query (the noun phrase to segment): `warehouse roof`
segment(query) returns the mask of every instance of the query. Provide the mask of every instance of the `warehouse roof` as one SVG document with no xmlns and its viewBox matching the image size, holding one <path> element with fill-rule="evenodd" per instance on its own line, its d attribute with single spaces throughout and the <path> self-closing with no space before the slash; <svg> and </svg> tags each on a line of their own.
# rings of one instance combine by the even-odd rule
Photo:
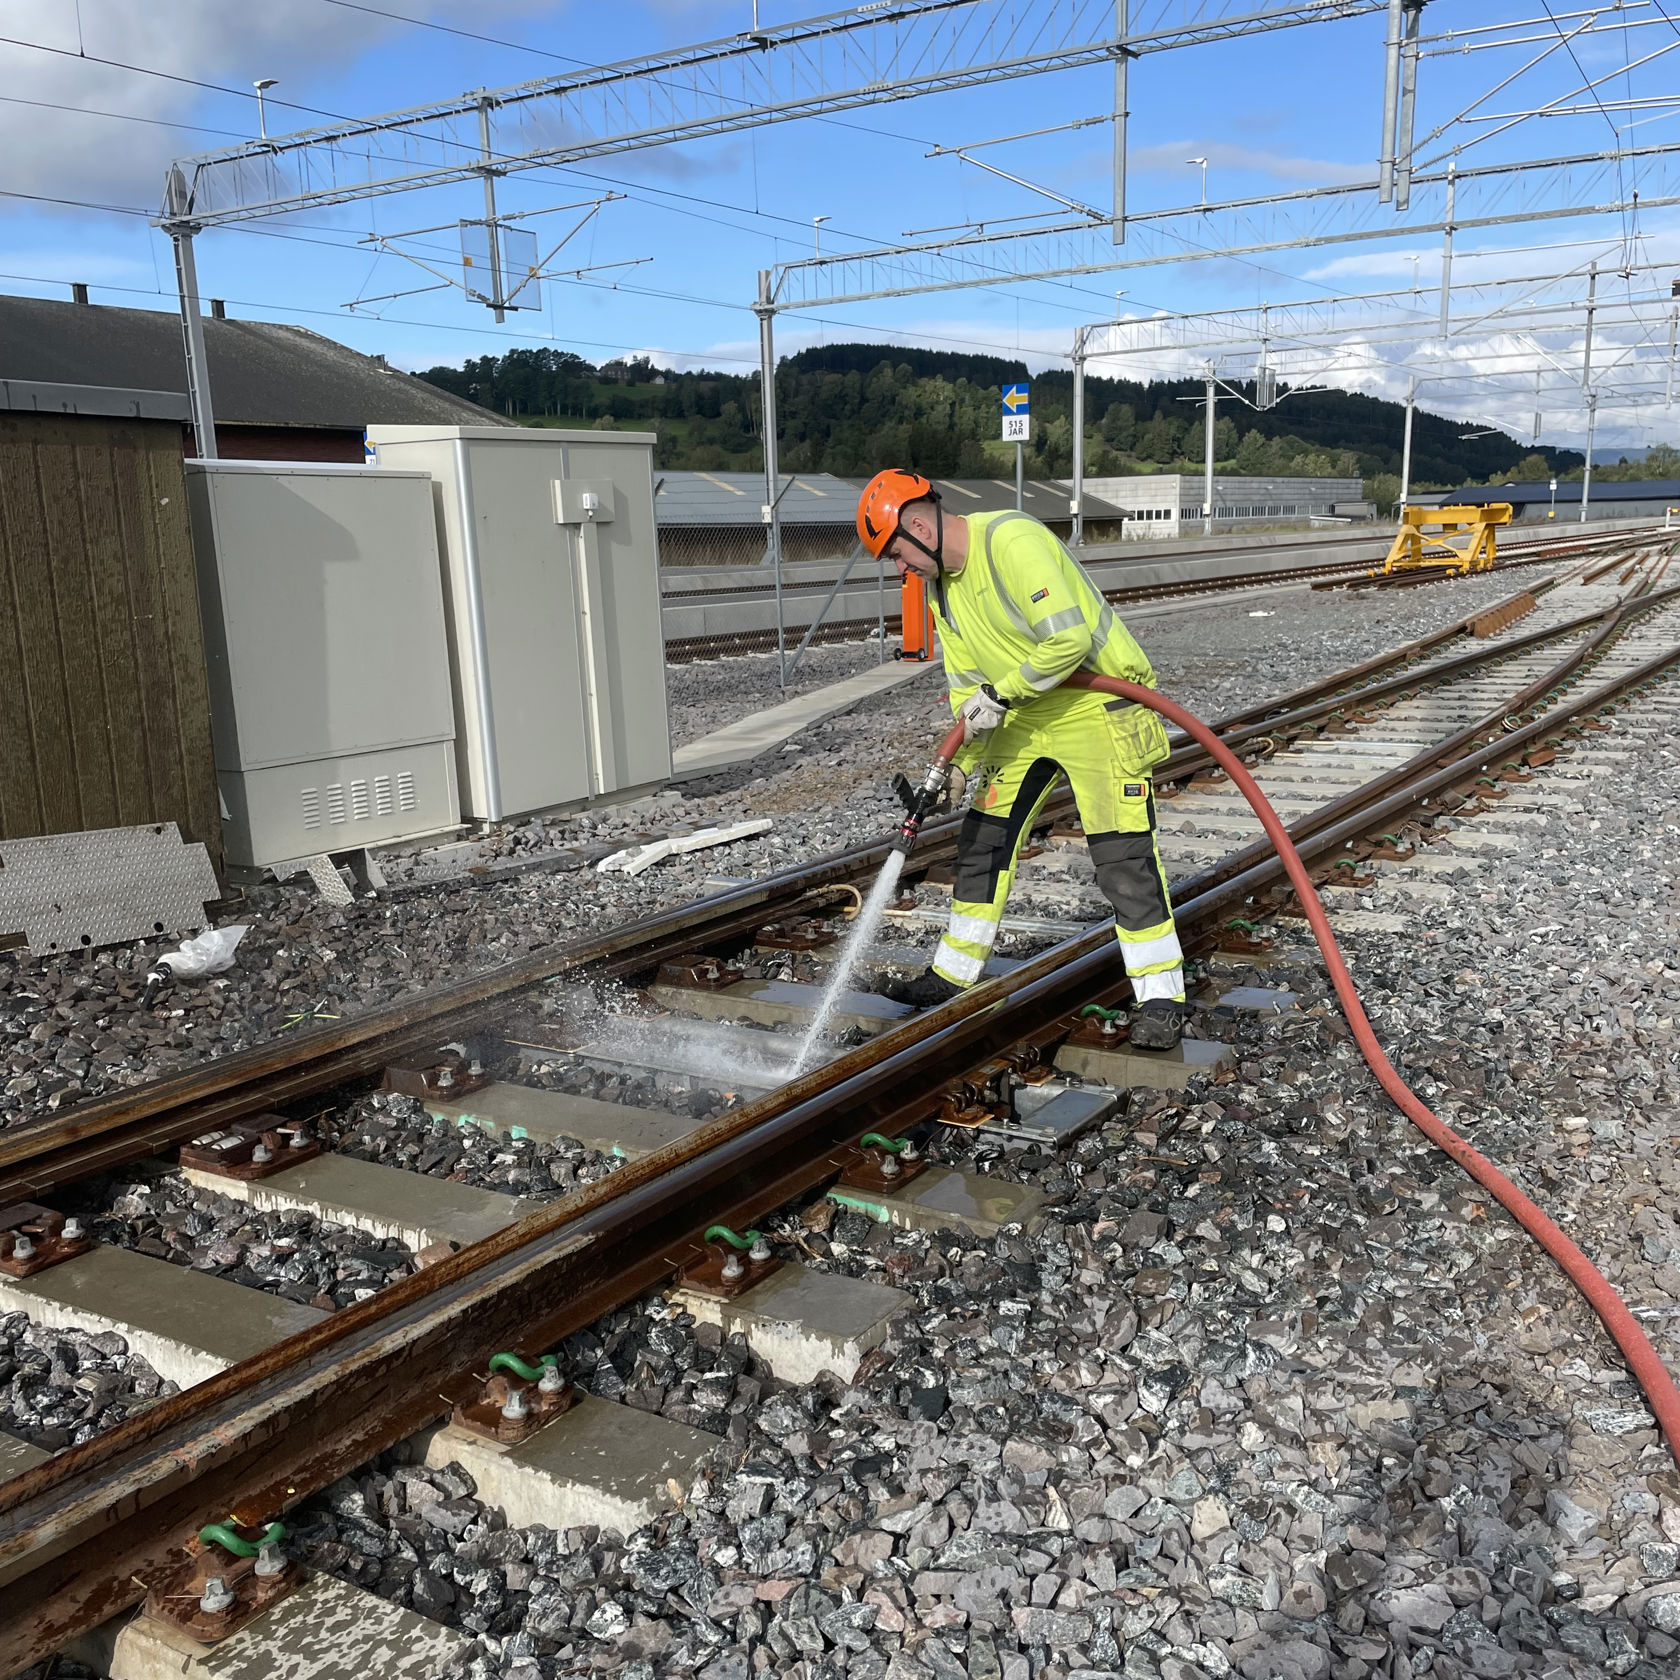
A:
<svg viewBox="0 0 1680 1680">
<path fill-rule="evenodd" d="M 208 317 L 203 324 L 217 424 L 359 429 L 369 424 L 512 424 L 503 418 L 303 327 Z M 133 388 L 157 392 L 186 393 L 186 370 L 179 317 L 171 313 L 21 297 L 0 297 L 0 380 L 46 384 Z"/>
<path fill-rule="evenodd" d="M 1016 490 L 1012 480 L 935 479 L 934 483 L 948 510 L 966 514 L 1011 510 L 1016 507 Z M 1071 519 L 1071 491 L 1069 487 L 1049 481 L 1027 481 L 1023 485 L 1021 510 L 1043 521 Z M 1119 519 L 1127 516 L 1111 504 L 1088 493 L 1083 498 L 1083 516 L 1088 519 Z"/>
<path fill-rule="evenodd" d="M 669 471 L 655 474 L 657 518 L 664 525 L 725 526 L 761 524 L 765 477 L 759 472 Z M 848 481 L 825 473 L 796 474 L 780 498 L 779 511 L 783 523 L 852 525 L 859 491 Z"/>
<path fill-rule="evenodd" d="M 656 477 L 656 511 L 661 525 L 724 526 L 761 523 L 765 483 L 761 473 L 670 471 Z M 794 474 L 778 505 L 783 523 L 852 525 L 864 479 L 846 479 L 823 473 Z M 964 514 L 1015 508 L 1015 490 L 1012 480 L 934 480 L 947 509 Z M 1031 480 L 1024 486 L 1023 510 L 1043 520 L 1069 519 L 1069 490 L 1053 483 Z M 1084 507 L 1087 518 L 1122 518 L 1121 511 L 1087 494 Z"/>
<path fill-rule="evenodd" d="M 1437 507 L 1456 505 L 1480 506 L 1488 503 L 1507 502 L 1517 505 L 1550 501 L 1552 495 L 1549 480 L 1515 482 L 1490 486 L 1468 486 L 1444 492 L 1432 492 L 1413 497 L 1420 504 Z M 1613 481 L 1594 478 L 1589 490 L 1589 502 L 1648 501 L 1680 504 L 1680 479 Z M 1580 503 L 1580 479 L 1559 481 L 1557 491 L 1558 503 Z"/>
</svg>

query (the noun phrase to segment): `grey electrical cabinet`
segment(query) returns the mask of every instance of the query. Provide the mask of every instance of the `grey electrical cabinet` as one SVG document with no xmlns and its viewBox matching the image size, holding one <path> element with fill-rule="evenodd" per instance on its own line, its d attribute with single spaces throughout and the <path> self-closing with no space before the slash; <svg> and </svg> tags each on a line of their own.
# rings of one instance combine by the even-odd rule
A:
<svg viewBox="0 0 1680 1680">
<path fill-rule="evenodd" d="M 187 484 L 211 691 L 212 730 L 230 863 L 252 867 L 419 837 L 459 826 L 450 675 L 431 480 L 424 474 L 344 466 L 216 460 L 187 463 Z"/>
<path fill-rule="evenodd" d="M 465 814 L 480 821 L 608 799 L 662 783 L 671 769 L 649 434 L 498 427 L 377 426 L 367 432 L 379 469 L 426 471 L 435 479 L 456 706 L 458 765 Z"/>
</svg>

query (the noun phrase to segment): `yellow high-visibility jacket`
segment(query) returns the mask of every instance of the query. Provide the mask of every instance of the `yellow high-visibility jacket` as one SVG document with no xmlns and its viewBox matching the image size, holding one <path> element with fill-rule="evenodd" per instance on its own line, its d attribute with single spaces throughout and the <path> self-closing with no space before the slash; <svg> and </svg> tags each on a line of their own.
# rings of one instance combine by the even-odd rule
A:
<svg viewBox="0 0 1680 1680">
<path fill-rule="evenodd" d="M 1022 512 L 964 515 L 970 537 L 965 566 L 929 591 L 949 683 L 953 715 L 984 682 L 1013 705 L 1043 696 L 1080 668 L 1154 688 L 1156 675 L 1145 654 L 1072 556 L 1045 526 Z M 958 759 L 966 770 L 980 757 L 981 741 L 970 742 Z M 1087 694 L 1095 709 L 1103 697 Z"/>
</svg>

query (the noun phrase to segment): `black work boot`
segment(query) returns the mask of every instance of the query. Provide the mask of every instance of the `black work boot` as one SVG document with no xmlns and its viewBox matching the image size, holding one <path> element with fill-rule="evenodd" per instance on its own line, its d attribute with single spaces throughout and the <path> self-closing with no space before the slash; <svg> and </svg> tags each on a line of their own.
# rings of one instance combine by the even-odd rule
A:
<svg viewBox="0 0 1680 1680">
<path fill-rule="evenodd" d="M 1152 1050 L 1170 1050 L 1180 1043 L 1184 1018 L 1188 1012 L 1187 1004 L 1178 1001 L 1158 998 L 1149 1000 L 1138 1007 L 1130 1017 L 1128 1037 L 1130 1044 L 1138 1048 Z"/>
<path fill-rule="evenodd" d="M 936 973 L 931 966 L 916 978 L 889 981 L 880 988 L 880 994 L 891 1000 L 920 1009 L 934 1008 L 959 995 L 965 988 Z"/>
</svg>

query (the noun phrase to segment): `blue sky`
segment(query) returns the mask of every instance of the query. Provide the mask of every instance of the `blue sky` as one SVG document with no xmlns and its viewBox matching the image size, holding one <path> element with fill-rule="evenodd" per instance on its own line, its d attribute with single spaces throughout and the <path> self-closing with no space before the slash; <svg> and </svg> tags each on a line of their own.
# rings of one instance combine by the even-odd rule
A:
<svg viewBox="0 0 1680 1680">
<path fill-rule="evenodd" d="M 1091 67 L 507 179 L 501 208 L 534 212 L 610 188 L 621 192 L 568 247 L 568 264 L 637 263 L 582 282 L 549 282 L 542 310 L 515 314 L 504 328 L 456 292 L 425 293 L 351 313 L 346 302 L 432 283 L 427 273 L 359 243 L 371 227 L 388 233 L 479 214 L 480 191 L 471 184 L 207 233 L 197 242 L 201 289 L 241 316 L 298 322 L 412 368 L 523 344 L 553 343 L 597 360 L 638 349 L 684 365 L 751 366 L 757 358 L 750 301 L 758 268 L 811 253 L 816 215 L 826 251 L 892 242 L 911 229 L 1053 209 L 1046 200 L 930 150 L 1106 113 L 1110 74 Z M 629 0 L 610 6 L 541 0 L 272 0 L 264 6 L 213 0 L 0 0 L 0 184 L 5 225 L 0 287 L 52 297 L 85 280 L 97 302 L 172 307 L 169 243 L 136 212 L 155 209 L 167 160 L 256 134 L 252 79 L 271 75 L 270 133 L 378 112 L 735 33 L 749 24 L 752 0 Z M 1132 209 L 1196 202 L 1203 156 L 1214 201 L 1372 177 L 1380 123 L 1383 19 L 1371 16 L 1142 58 L 1131 72 Z M 782 320 L 782 346 L 862 337 L 1026 354 L 1036 367 L 1064 354 L 1075 324 L 1124 313 L 1222 308 L 1409 283 L 1428 288 L 1440 274 L 1437 240 L 1184 265 L 814 310 Z M 1529 123 L 1478 147 L 1465 160 L 1601 150 L 1631 120 L 1641 140 L 1680 139 L 1680 119 L 1599 105 L 1673 81 L 1680 52 L 1606 81 L 1583 114 Z M 1580 37 L 1486 104 L 1488 112 L 1535 105 L 1652 52 L 1680 47 L 1680 4 L 1644 0 L 1637 30 Z M 1652 213 L 1631 246 L 1601 220 L 1464 239 L 1459 273 L 1477 272 L 1463 253 L 1477 245 L 1571 247 L 1486 259 L 1512 273 L 1680 254 L 1667 212 Z M 1101 125 L 987 149 L 980 156 L 1075 200 L 1107 204 L 1109 128 Z M 1508 50 L 1426 58 L 1420 81 L 1420 135 L 1541 51 L 1543 26 Z M 1431 405 L 1515 422 L 1534 405 L 1484 376 L 1496 359 L 1470 343 L 1451 351 L 1454 376 L 1423 396 Z M 1435 0 L 1424 16 L 1429 33 L 1546 15 L 1548 0 Z M 1648 396 L 1605 411 L 1600 441 L 1644 442 L 1673 433 L 1673 414 Z M 1395 395 L 1418 365 L 1397 350 L 1347 357 L 1331 379 Z M 1548 441 L 1578 439 L 1583 415 L 1561 376 L 1546 401 Z M 761 0 L 766 23 L 813 15 L 820 7 Z M 1576 29 L 1585 0 L 1550 0 L 1558 32 Z M 571 222 L 551 215 L 533 220 L 546 245 Z M 445 259 L 455 236 L 428 235 L 431 257 Z M 495 37 L 507 46 L 463 38 L 427 23 Z M 1134 0 L 1134 13 L 1161 10 L 1165 0 Z M 1573 354 L 1566 336 L 1550 341 L 1563 363 Z"/>
</svg>

